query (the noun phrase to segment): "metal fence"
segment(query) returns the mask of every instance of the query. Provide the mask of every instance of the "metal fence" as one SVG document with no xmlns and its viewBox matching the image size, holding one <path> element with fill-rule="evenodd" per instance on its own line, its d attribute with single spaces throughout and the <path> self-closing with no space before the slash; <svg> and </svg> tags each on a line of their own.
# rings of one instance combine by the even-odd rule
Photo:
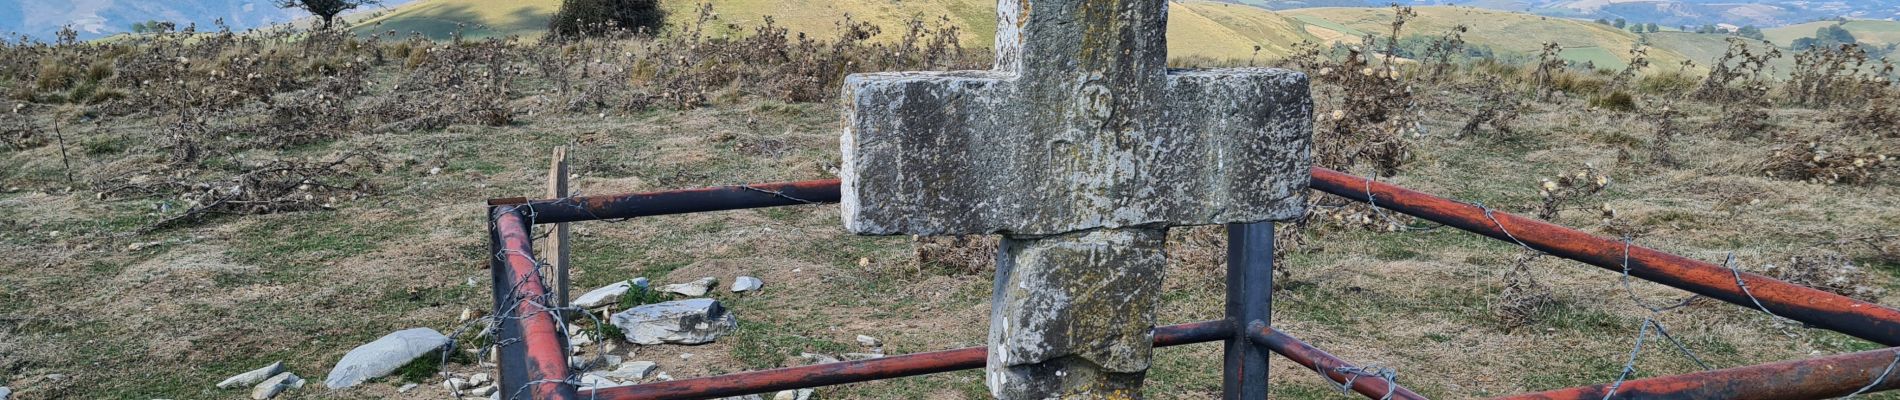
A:
<svg viewBox="0 0 1900 400">
<path fill-rule="evenodd" d="M 501 396 L 512 399 L 706 399 L 981 368 L 986 362 L 986 348 L 977 347 L 588 390 L 581 389 L 569 366 L 563 318 L 571 310 L 560 308 L 541 276 L 542 263 L 534 257 L 531 226 L 541 224 L 838 202 L 840 195 L 837 179 L 645 193 L 532 200 L 518 198 L 489 201 L 496 332 Z M 1459 202 L 1322 168 L 1313 168 L 1311 188 L 1518 245 L 1768 313 L 1888 346 L 1900 346 L 1900 310 L 1647 248 L 1468 203 Z M 1153 336 L 1157 347 L 1224 340 L 1224 399 L 1265 399 L 1267 386 L 1266 357 L 1275 352 L 1371 399 L 1424 399 L 1393 380 L 1391 374 L 1356 366 L 1268 326 L 1271 308 L 1273 224 L 1229 224 L 1226 319 L 1157 327 Z M 1900 347 L 1871 351 L 1602 384 L 1503 397 L 1513 399 L 1704 398 L 1749 399 L 1817 399 L 1894 389 L 1900 378 L 1888 379 L 1900 357 Z M 1639 348 L 1653 321 L 1646 320 L 1638 339 Z"/>
</svg>

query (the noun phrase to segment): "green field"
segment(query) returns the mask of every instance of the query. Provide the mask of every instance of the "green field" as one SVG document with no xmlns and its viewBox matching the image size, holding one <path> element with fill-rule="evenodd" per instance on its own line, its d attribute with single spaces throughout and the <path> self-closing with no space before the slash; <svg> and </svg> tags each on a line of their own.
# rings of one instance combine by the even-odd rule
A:
<svg viewBox="0 0 1900 400">
<path fill-rule="evenodd" d="M 1900 21 L 1862 20 L 1855 20 L 1844 23 L 1842 27 L 1850 32 L 1860 42 L 1876 45 L 1884 45 L 1900 43 Z M 1780 46 L 1787 46 L 1797 39 L 1814 36 L 1817 29 L 1839 23 L 1834 21 L 1817 21 L 1807 23 L 1764 29 L 1763 32 L 1767 39 Z"/>
</svg>

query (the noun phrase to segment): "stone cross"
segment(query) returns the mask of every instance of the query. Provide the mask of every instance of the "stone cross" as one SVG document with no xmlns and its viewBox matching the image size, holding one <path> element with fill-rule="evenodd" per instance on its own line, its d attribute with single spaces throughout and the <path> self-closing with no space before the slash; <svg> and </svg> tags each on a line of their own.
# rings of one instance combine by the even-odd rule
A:
<svg viewBox="0 0 1900 400">
<path fill-rule="evenodd" d="M 1302 212 L 1310 165 L 1311 104 L 1305 75 L 1278 69 L 1169 70 L 1166 65 L 1166 0 L 999 0 L 995 69 L 985 71 L 872 73 L 848 76 L 844 89 L 846 131 L 842 134 L 842 218 L 849 232 L 873 235 L 1002 234 L 992 310 L 986 380 L 993 394 L 1000 399 L 1091 398 L 1139 398 L 1142 379 L 1150 364 L 1154 309 L 1159 300 L 1168 227 L 1285 220 Z"/>
</svg>

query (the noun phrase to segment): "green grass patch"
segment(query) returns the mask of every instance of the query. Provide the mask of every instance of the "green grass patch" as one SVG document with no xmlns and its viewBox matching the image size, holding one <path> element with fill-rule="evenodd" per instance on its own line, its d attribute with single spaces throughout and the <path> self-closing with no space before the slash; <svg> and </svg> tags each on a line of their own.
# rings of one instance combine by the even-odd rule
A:
<svg viewBox="0 0 1900 400">
<path fill-rule="evenodd" d="M 835 355 L 849 351 L 852 347 L 838 342 L 801 335 L 802 330 L 765 321 L 749 321 L 741 323 L 738 331 L 721 339 L 729 341 L 733 344 L 731 351 L 733 357 L 747 368 L 754 370 L 776 368 L 786 366 L 785 360 L 805 352 Z"/>
</svg>

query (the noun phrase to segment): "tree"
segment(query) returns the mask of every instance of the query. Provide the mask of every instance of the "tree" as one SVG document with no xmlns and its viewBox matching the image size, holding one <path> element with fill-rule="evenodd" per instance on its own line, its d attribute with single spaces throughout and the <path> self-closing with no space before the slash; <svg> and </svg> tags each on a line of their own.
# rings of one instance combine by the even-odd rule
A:
<svg viewBox="0 0 1900 400">
<path fill-rule="evenodd" d="M 1857 39 L 1850 32 L 1838 25 L 1831 25 L 1817 29 L 1814 37 L 1796 39 L 1791 45 L 1793 49 L 1801 50 L 1813 47 L 1818 47 L 1826 49 L 1838 48 L 1840 45 L 1857 43 Z"/>
<path fill-rule="evenodd" d="M 1736 34 L 1739 36 L 1750 39 L 1759 40 L 1765 40 L 1765 35 L 1760 28 L 1752 25 L 1748 25 L 1739 28 Z"/>
<path fill-rule="evenodd" d="M 1646 30 L 1650 33 L 1655 33 L 1660 31 L 1659 26 L 1654 23 L 1647 23 L 1646 26 Z"/>
<path fill-rule="evenodd" d="M 1625 28 L 1628 22 L 1623 18 L 1618 18 L 1613 21 L 1613 26 L 1619 29 Z"/>
<path fill-rule="evenodd" d="M 1595 20 L 1596 23 L 1604 25 L 1611 25 L 1611 22 L 1605 19 L 1600 18 Z"/>
<path fill-rule="evenodd" d="M 549 29 L 552 34 L 562 37 L 597 36 L 608 32 L 613 29 L 622 29 L 652 32 L 661 28 L 666 14 L 660 7 L 659 0 L 563 0 L 562 5 L 549 20 Z"/>
<path fill-rule="evenodd" d="M 379 4 L 381 0 L 274 0 L 277 6 L 283 8 L 299 8 L 316 16 L 321 19 L 320 29 L 329 29 L 333 24 L 334 18 L 343 12 L 363 6 Z"/>
</svg>

